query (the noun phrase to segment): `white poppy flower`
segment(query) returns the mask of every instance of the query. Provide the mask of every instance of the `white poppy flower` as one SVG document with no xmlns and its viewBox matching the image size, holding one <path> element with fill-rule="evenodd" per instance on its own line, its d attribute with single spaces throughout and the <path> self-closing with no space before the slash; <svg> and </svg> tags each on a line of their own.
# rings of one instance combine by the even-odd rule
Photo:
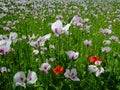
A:
<svg viewBox="0 0 120 90">
<path fill-rule="evenodd" d="M 95 74 L 97 78 L 101 73 L 103 73 L 104 72 L 104 68 L 102 67 L 98 67 L 95 65 L 90 65 L 89 64 L 88 69 L 90 72 L 95 72 L 97 74 Z M 99 62 L 99 64 L 100 64 L 100 63 Z"/>
<path fill-rule="evenodd" d="M 44 72 L 44 73 L 48 73 L 48 71 L 49 71 L 51 67 L 49 63 L 43 63 L 39 69 L 40 70 Z"/>
<path fill-rule="evenodd" d="M 105 68 L 102 67 L 98 68 L 98 69 L 96 73 L 96 77 L 97 77 L 102 73 L 104 72 L 104 69 Z"/>
<path fill-rule="evenodd" d="M 23 71 L 19 71 L 21 72 L 18 72 L 14 75 L 13 80 L 15 82 L 16 86 L 21 86 L 25 88 L 26 88 L 26 83 L 24 82 L 26 78 L 25 73 Z M 27 82 L 28 84 L 32 84 L 36 82 L 38 78 L 37 77 L 36 73 L 34 71 L 30 71 L 28 74 L 27 78 Z"/>
<path fill-rule="evenodd" d="M 68 55 L 69 59 L 74 59 L 74 60 L 78 58 L 79 54 L 79 52 L 75 52 L 71 50 L 69 51 L 67 51 L 66 54 Z"/>
<path fill-rule="evenodd" d="M 27 82 L 28 84 L 32 84 L 36 82 L 38 78 L 37 77 L 36 73 L 34 72 L 29 72 L 27 78 Z"/>
<path fill-rule="evenodd" d="M 102 47 L 102 52 L 106 52 L 106 53 L 111 51 L 111 48 L 109 47 L 104 47 L 103 49 Z"/>
<path fill-rule="evenodd" d="M 75 68 L 73 68 L 72 70 L 71 68 L 71 72 L 68 68 L 64 74 L 65 77 L 68 78 L 69 78 L 74 81 L 80 81 L 80 80 L 77 76 L 77 72 Z"/>
<path fill-rule="evenodd" d="M 59 35 L 64 33 L 65 34 L 69 34 L 68 30 L 71 25 L 72 24 L 68 24 L 63 27 L 62 22 L 63 21 L 58 20 L 52 24 L 51 27 L 52 31 L 54 32 L 56 36 L 60 36 Z"/>
<path fill-rule="evenodd" d="M 101 32 L 105 35 L 111 34 L 112 32 L 112 30 L 108 29 L 102 29 Z"/>
<path fill-rule="evenodd" d="M 92 45 L 92 41 L 90 40 L 84 40 L 84 44 L 87 46 L 91 46 Z"/>
<path fill-rule="evenodd" d="M 63 28 L 62 23 L 60 20 L 58 20 L 52 24 L 51 28 L 53 32 L 54 32 L 56 36 L 59 36 L 62 32 L 62 26 Z"/>
<path fill-rule="evenodd" d="M 98 70 L 97 66 L 93 65 L 89 65 L 88 68 L 89 71 L 92 72 L 96 72 Z"/>
</svg>

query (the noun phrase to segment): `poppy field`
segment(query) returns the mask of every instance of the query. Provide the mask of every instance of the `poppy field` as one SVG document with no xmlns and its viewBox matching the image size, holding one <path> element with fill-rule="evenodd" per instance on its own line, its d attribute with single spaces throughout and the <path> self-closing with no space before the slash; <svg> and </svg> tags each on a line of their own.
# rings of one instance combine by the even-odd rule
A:
<svg viewBox="0 0 120 90">
<path fill-rule="evenodd" d="M 0 3 L 0 90 L 120 90 L 120 0 L 1 0 Z"/>
</svg>

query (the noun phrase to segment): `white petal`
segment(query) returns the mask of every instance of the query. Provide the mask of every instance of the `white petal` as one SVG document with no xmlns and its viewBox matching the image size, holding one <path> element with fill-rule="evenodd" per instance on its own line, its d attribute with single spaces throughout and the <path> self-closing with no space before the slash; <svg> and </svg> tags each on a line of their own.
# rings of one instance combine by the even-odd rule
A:
<svg viewBox="0 0 120 90">
<path fill-rule="evenodd" d="M 89 65 L 88 68 L 89 71 L 91 72 L 95 72 L 99 69 L 94 65 Z"/>
<path fill-rule="evenodd" d="M 10 32 L 9 39 L 10 40 L 15 40 L 18 36 L 19 35 L 15 32 Z"/>
<path fill-rule="evenodd" d="M 62 32 L 62 27 L 63 29 L 62 22 L 59 20 L 56 21 L 56 22 L 52 24 L 51 28 L 53 32 L 54 32 L 56 36 L 59 36 Z"/>
<path fill-rule="evenodd" d="M 23 82 L 18 82 L 17 81 L 16 86 L 21 86 L 25 88 L 26 88 L 26 84 Z"/>
<path fill-rule="evenodd" d="M 102 67 L 98 68 L 98 69 L 96 73 L 96 77 L 97 77 L 102 73 L 104 72 L 104 69 L 105 68 Z"/>
<path fill-rule="evenodd" d="M 0 42 L 0 46 L 5 45 L 6 45 L 6 40 L 1 40 Z"/>
<path fill-rule="evenodd" d="M 40 42 L 45 42 L 45 41 L 50 39 L 51 35 L 52 34 L 46 34 L 46 35 L 41 37 L 41 36 L 36 40 Z"/>
<path fill-rule="evenodd" d="M 79 55 L 79 52 L 76 52 L 72 55 L 74 55 L 74 59 L 77 59 Z"/>
<path fill-rule="evenodd" d="M 103 61 L 95 61 L 95 65 L 100 65 L 102 62 Z"/>
<path fill-rule="evenodd" d="M 44 36 L 45 40 L 49 40 L 51 36 L 51 32 L 50 34 L 47 34 Z"/>
<path fill-rule="evenodd" d="M 71 76 L 73 77 L 77 75 L 77 72 L 75 68 L 74 68 L 72 69 L 71 70 Z"/>
<path fill-rule="evenodd" d="M 33 54 L 37 55 L 39 52 L 39 50 L 33 50 Z"/>
<path fill-rule="evenodd" d="M 59 20 L 57 20 L 57 21 L 53 23 L 51 27 L 53 31 L 54 30 L 57 28 L 62 28 L 63 26 L 62 27 L 62 22 Z"/>
<path fill-rule="evenodd" d="M 26 74 L 22 71 L 21 71 L 19 72 L 18 72 L 14 75 L 13 80 L 15 83 L 24 83 L 25 75 Z"/>
<path fill-rule="evenodd" d="M 70 70 L 68 68 L 64 74 L 65 77 L 68 78 L 69 78 L 70 74 Z"/>
<path fill-rule="evenodd" d="M 28 84 L 32 84 L 36 82 L 38 78 L 37 77 L 36 73 L 34 71 L 30 71 L 32 72 L 29 72 L 27 78 L 27 82 Z"/>
<path fill-rule="evenodd" d="M 74 77 L 69 78 L 74 81 L 80 81 L 80 79 L 76 76 Z"/>
<path fill-rule="evenodd" d="M 67 31 L 71 25 L 72 24 L 66 24 L 68 25 L 64 26 L 62 30 L 65 31 Z"/>
</svg>

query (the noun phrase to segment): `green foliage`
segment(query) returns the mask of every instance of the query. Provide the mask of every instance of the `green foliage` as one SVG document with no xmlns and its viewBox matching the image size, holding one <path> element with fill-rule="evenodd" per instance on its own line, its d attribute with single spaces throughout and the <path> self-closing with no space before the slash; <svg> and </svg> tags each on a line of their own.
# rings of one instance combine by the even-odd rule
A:
<svg viewBox="0 0 120 90">
<path fill-rule="evenodd" d="M 26 39 L 12 44 L 11 46 L 14 50 L 6 55 L 0 55 L 0 68 L 4 66 L 10 69 L 10 72 L 0 73 L 0 90 L 22 90 L 24 89 L 20 86 L 15 87 L 13 80 L 13 76 L 19 71 L 24 71 L 26 74 L 29 70 L 37 72 L 38 80 L 35 84 L 26 86 L 26 90 L 120 90 L 120 67 L 119 69 L 120 63 L 120 47 L 119 49 L 120 42 L 110 41 L 112 42 L 109 46 L 113 49 L 107 53 L 101 53 L 101 48 L 107 46 L 103 44 L 103 41 L 109 39 L 111 35 L 104 36 L 100 31 L 100 28 L 109 28 L 108 21 L 112 21 L 112 34 L 120 38 L 120 20 L 117 20 L 116 17 L 120 13 L 116 13 L 110 14 L 113 12 L 117 12 L 118 8 L 120 8 L 119 2 L 109 3 L 111 2 L 100 3 L 100 5 L 95 7 L 93 6 L 94 4 L 99 5 L 93 2 L 86 3 L 89 10 L 84 10 L 84 7 L 76 2 L 72 2 L 67 4 L 57 2 L 53 2 L 51 6 L 47 5 L 47 2 L 43 2 L 39 3 L 42 7 L 34 8 L 30 6 L 36 4 L 36 3 L 25 4 L 27 5 L 24 7 L 31 11 L 28 14 L 26 10 L 21 10 L 19 5 L 17 6 L 12 0 L 10 5 L 16 6 L 14 13 L 6 12 L 0 8 L 0 12 L 7 14 L 7 15 L 0 19 L 1 24 L 0 25 L 0 35 L 5 35 L 9 37 L 10 32 L 18 32 L 18 38 L 21 38 L 24 34 L 26 37 Z M 86 31 L 85 28 L 80 28 L 72 24 L 68 32 L 73 33 L 70 35 L 60 35 L 60 37 L 56 37 L 54 33 L 53 33 L 49 24 L 55 22 L 56 15 L 61 15 L 63 16 L 62 20 L 64 25 L 70 22 L 74 15 L 76 15 L 79 11 L 81 18 L 89 18 L 89 22 L 84 25 L 91 25 L 89 32 Z M 45 34 L 51 33 L 52 35 L 50 40 L 46 42 L 44 47 L 47 47 L 48 50 L 43 54 L 34 55 L 32 51 L 33 51 L 33 47 L 28 44 L 29 38 L 28 36 L 33 34 L 37 37 L 47 35 Z M 95 76 L 95 73 L 90 73 L 88 70 L 88 65 L 93 64 L 89 61 L 89 57 L 93 55 L 98 56 L 102 59 L 102 65 L 106 71 L 98 77 Z M 53 72 L 53 70 L 56 65 L 60 65 L 64 67 L 64 72 L 66 69 L 77 68 L 77 75 L 80 79 L 80 81 L 76 82 L 69 79 L 64 76 L 64 74 L 56 75 Z M 39 68 L 41 64 L 51 57 L 57 58 L 54 62 L 50 62 L 51 68 L 48 74 L 46 74 L 40 71 Z M 70 50 L 79 51 L 79 58 L 73 61 L 68 58 L 65 52 Z M 9 26 L 11 30 L 7 32 L 3 30 L 3 26 L 4 28 L 9 20 L 13 22 L 17 19 L 20 23 L 13 25 Z M 83 44 L 85 39 L 92 40 L 92 46 L 88 47 Z M 54 45 L 56 49 L 49 49 L 50 44 Z M 97 18 L 91 14 L 92 10 L 97 16 Z M 49 8 L 54 11 L 52 13 L 48 12 Z M 10 7 L 6 1 L 6 7 Z M 103 8 L 105 8 L 105 11 L 99 11 Z M 36 48 L 40 51 L 41 48 Z M 13 29 L 14 25 L 15 27 L 17 29 Z M 37 63 L 35 60 L 38 58 Z M 109 14 L 106 12 L 109 11 Z M 0 1 L 1 2 L 5 2 L 4 1 Z M 77 8 L 73 7 L 76 6 Z"/>
</svg>

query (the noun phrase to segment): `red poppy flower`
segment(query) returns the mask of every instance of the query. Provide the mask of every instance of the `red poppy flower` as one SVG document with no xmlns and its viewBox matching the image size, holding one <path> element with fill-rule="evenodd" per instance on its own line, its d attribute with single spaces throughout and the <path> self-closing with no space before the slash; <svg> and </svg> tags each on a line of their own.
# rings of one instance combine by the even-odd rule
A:
<svg viewBox="0 0 120 90">
<path fill-rule="evenodd" d="M 95 63 L 97 61 L 101 61 L 101 58 L 93 56 L 90 56 L 89 58 L 90 62 L 91 62 Z"/>
<path fill-rule="evenodd" d="M 62 66 L 56 66 L 53 70 L 53 71 L 56 75 L 61 74 L 63 73 L 64 69 L 64 67 Z"/>
</svg>

